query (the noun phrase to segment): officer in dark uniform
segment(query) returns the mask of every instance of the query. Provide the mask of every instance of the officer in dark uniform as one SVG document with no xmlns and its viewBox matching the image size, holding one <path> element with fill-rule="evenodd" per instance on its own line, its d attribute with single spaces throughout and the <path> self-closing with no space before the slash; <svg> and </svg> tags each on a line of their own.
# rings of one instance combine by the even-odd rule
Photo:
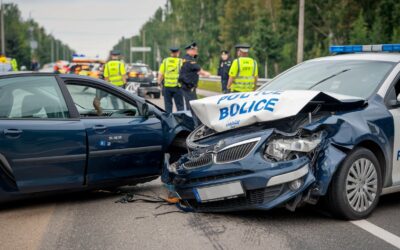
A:
<svg viewBox="0 0 400 250">
<path fill-rule="evenodd" d="M 186 110 L 190 110 L 190 100 L 197 100 L 197 95 L 196 91 L 198 82 L 199 80 L 199 76 L 207 77 L 211 76 L 209 72 L 203 70 L 197 62 L 196 59 L 198 54 L 198 50 L 196 42 L 192 42 L 192 43 L 185 47 L 186 54 L 183 58 L 183 64 L 180 71 L 179 77 L 179 81 L 183 87 L 181 87 L 183 98 L 184 96 L 186 106 Z M 199 125 L 199 121 L 193 112 L 192 113 L 193 117 L 196 125 Z"/>
<path fill-rule="evenodd" d="M 218 72 L 218 76 L 222 77 L 221 78 L 221 83 L 222 91 L 224 94 L 229 93 L 227 86 L 229 78 L 229 72 L 231 65 L 232 62 L 229 56 L 229 52 L 226 50 L 222 50 L 221 53 L 221 59 L 219 65 Z"/>
</svg>

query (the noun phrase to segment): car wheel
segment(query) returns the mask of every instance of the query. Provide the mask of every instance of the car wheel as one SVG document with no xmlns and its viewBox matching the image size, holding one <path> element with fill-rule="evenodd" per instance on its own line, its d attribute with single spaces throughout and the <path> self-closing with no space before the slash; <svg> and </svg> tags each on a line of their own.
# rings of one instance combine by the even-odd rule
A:
<svg viewBox="0 0 400 250">
<path fill-rule="evenodd" d="M 154 93 L 153 96 L 154 94 L 154 98 L 159 99 L 160 97 L 160 93 Z"/>
<path fill-rule="evenodd" d="M 379 163 L 375 155 L 370 150 L 363 148 L 355 148 L 345 159 L 337 171 L 330 185 L 330 188 L 328 192 L 328 205 L 331 211 L 336 217 L 353 220 L 361 219 L 370 215 L 377 204 L 381 193 L 382 185 L 381 171 Z"/>
</svg>

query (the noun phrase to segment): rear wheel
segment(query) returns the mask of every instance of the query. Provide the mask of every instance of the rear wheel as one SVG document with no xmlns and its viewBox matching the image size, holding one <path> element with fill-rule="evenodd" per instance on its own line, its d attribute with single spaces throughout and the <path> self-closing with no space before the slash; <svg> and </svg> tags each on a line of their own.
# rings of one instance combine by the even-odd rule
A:
<svg viewBox="0 0 400 250">
<path fill-rule="evenodd" d="M 333 214 L 338 217 L 353 220 L 365 218 L 370 215 L 378 203 L 382 188 L 381 171 L 379 163 L 375 155 L 370 150 L 363 148 L 357 148 L 349 154 L 339 168 L 332 181 L 328 195 L 328 204 Z"/>
<path fill-rule="evenodd" d="M 153 94 L 154 98 L 159 99 L 160 97 L 160 93 L 155 93 Z"/>
</svg>

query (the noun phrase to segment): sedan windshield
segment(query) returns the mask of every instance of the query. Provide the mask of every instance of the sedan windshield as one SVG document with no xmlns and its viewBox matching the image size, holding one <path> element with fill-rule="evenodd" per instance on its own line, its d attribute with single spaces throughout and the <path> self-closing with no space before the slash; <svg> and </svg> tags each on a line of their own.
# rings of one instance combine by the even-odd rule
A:
<svg viewBox="0 0 400 250">
<path fill-rule="evenodd" d="M 259 90 L 271 90 L 275 91 L 292 90 L 316 90 L 335 93 L 345 95 L 360 97 L 365 99 L 372 95 L 377 88 L 385 79 L 396 63 L 380 61 L 332 60 L 326 61 L 312 61 L 306 62 L 297 66 L 277 77 L 270 82 L 261 87 Z"/>
</svg>

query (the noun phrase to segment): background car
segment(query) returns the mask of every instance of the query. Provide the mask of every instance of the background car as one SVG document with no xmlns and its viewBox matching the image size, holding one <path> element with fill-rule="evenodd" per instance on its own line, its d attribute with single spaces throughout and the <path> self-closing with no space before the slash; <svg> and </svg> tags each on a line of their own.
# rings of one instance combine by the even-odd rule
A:
<svg viewBox="0 0 400 250">
<path fill-rule="evenodd" d="M 153 74 L 153 72 L 148 65 L 140 63 L 135 63 L 128 66 L 127 72 L 128 76 L 127 81 L 127 89 L 132 92 L 136 91 L 139 96 L 144 97 L 147 95 L 151 96 L 154 98 L 160 98 L 161 94 L 161 90 L 158 86 L 157 81 Z"/>
<path fill-rule="evenodd" d="M 29 197 L 33 194 L 47 192 L 82 190 L 112 187 L 152 180 L 159 175 L 167 153 L 173 158 L 177 158 L 185 150 L 182 138 L 186 137 L 193 127 L 193 121 L 184 113 L 168 115 L 161 109 L 143 99 L 111 85 L 101 80 L 75 75 L 58 75 L 47 73 L 18 73 L 0 75 L 0 200 L 8 200 L 20 197 Z"/>
<path fill-rule="evenodd" d="M 189 153 L 177 162 L 167 166 L 168 172 L 163 175 L 163 180 L 172 185 L 185 204 L 197 211 L 230 211 L 248 209 L 270 209 L 281 205 L 291 210 L 305 203 L 315 204 L 321 199 L 326 201 L 331 212 L 338 217 L 348 219 L 359 219 L 367 217 L 377 205 L 380 195 L 400 191 L 400 54 L 388 52 L 400 50 L 400 45 L 389 44 L 368 46 L 338 46 L 330 48 L 332 53 L 346 54 L 314 59 L 300 64 L 283 73 L 253 93 L 236 93 L 203 99 L 192 103 L 192 108 L 204 124 L 190 134 L 187 140 Z"/>
</svg>

